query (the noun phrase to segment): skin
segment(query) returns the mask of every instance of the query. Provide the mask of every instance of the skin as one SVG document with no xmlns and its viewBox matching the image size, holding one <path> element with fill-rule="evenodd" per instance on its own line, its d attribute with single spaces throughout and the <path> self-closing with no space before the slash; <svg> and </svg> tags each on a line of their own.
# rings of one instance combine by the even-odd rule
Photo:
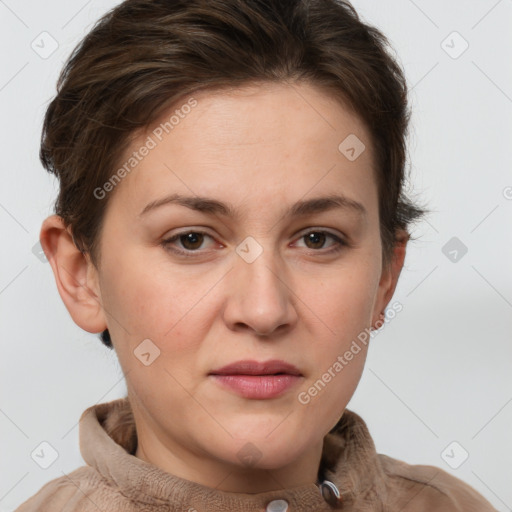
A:
<svg viewBox="0 0 512 512">
<path fill-rule="evenodd" d="M 359 333 L 375 324 L 392 297 L 404 262 L 406 238 L 396 245 L 390 266 L 382 266 L 377 189 L 371 140 L 363 123 L 340 103 L 310 84 L 257 84 L 232 91 L 202 91 L 193 95 L 198 103 L 111 192 L 101 239 L 101 261 L 98 269 L 74 246 L 70 231 L 55 214 L 44 221 L 40 236 L 42 247 L 51 264 L 60 295 L 77 326 L 94 334 L 108 328 L 125 375 L 138 433 L 137 456 L 177 476 L 224 491 L 254 493 L 317 482 L 323 438 L 339 420 L 357 386 L 365 364 L 366 346 L 306 406 L 297 399 L 300 392 L 306 391 L 346 352 Z M 241 359 L 282 359 L 295 365 L 303 374 L 298 384 L 277 398 L 262 400 L 248 399 L 218 385 L 208 372 Z M 146 204 L 171 193 L 209 197 L 231 205 L 239 217 L 199 212 L 177 204 L 168 204 L 139 217 Z M 339 208 L 295 217 L 283 215 L 295 202 L 338 193 L 362 204 L 367 214 L 359 217 L 355 210 Z M 349 161 L 337 147 L 352 132 L 365 143 L 366 149 L 355 161 Z M 251 264 L 238 255 L 236 247 L 249 235 L 255 239 L 263 251 Z M 148 367 L 133 354 L 138 345 L 148 337 L 161 353 Z M 178 233 L 197 232 L 198 228 L 210 235 L 188 243 L 184 236 L 165 248 L 162 241 Z M 124 157 L 141 147 L 159 121 L 134 138 Z M 250 441 L 257 449 L 257 461 L 249 466 L 238 455 Z M 325 230 L 347 242 L 336 253 L 337 242 L 328 235 L 311 242 L 304 234 Z M 195 252 L 193 257 L 178 256 L 169 247 Z M 161 117 L 166 121 L 179 105 Z"/>
</svg>

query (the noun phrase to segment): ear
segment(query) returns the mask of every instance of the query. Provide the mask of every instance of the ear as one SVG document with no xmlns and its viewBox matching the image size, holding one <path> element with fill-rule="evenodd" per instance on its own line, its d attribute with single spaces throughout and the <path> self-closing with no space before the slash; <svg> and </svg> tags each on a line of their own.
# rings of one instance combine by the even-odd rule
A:
<svg viewBox="0 0 512 512">
<path fill-rule="evenodd" d="M 404 263 L 406 252 L 406 246 L 410 235 L 404 230 L 398 230 L 395 237 L 395 242 L 391 259 L 388 265 L 383 267 L 378 289 L 377 295 L 372 316 L 372 326 L 377 329 L 375 325 L 380 318 L 382 322 L 382 314 L 393 296 Z"/>
<path fill-rule="evenodd" d="M 40 242 L 44 252 L 51 265 L 59 293 L 68 311 L 76 324 L 87 332 L 98 333 L 107 328 L 100 295 L 97 270 L 92 263 L 88 254 L 82 254 L 75 244 L 70 229 L 66 228 L 61 216 L 53 215 L 44 220 L 40 233 Z"/>
</svg>

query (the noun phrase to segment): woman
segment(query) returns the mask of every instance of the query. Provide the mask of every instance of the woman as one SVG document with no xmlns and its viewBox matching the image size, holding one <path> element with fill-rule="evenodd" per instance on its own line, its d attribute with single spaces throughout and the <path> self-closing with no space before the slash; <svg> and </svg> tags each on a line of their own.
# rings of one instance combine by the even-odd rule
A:
<svg viewBox="0 0 512 512">
<path fill-rule="evenodd" d="M 409 116 L 405 78 L 387 51 L 385 36 L 361 21 L 348 2 L 317 1 L 161 0 L 127 0 L 103 17 L 75 50 L 59 78 L 58 91 L 45 116 L 41 152 L 42 163 L 61 180 L 55 213 L 43 222 L 40 239 L 55 276 L 58 290 L 74 322 L 87 332 L 100 333 L 103 344 L 115 350 L 127 381 L 128 397 L 88 408 L 80 419 L 80 447 L 87 465 L 49 483 L 17 509 L 21 512 L 110 510 L 266 511 L 495 510 L 484 498 L 464 482 L 433 466 L 412 466 L 377 452 L 363 419 L 346 407 L 362 375 L 371 329 L 378 329 L 401 304 L 390 303 L 403 265 L 410 224 L 424 213 L 403 195 L 406 130 Z"/>
</svg>

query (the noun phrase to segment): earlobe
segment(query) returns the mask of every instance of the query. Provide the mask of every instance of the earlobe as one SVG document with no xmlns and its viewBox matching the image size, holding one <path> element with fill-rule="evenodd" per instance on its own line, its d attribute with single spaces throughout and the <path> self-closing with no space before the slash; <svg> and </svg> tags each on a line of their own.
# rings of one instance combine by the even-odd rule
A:
<svg viewBox="0 0 512 512">
<path fill-rule="evenodd" d="M 379 286 L 378 295 L 373 312 L 372 325 L 376 324 L 382 316 L 395 291 L 402 268 L 404 264 L 406 252 L 406 246 L 409 239 L 409 235 L 405 230 L 400 230 L 396 234 L 392 257 L 388 266 L 383 269 Z"/>
<path fill-rule="evenodd" d="M 44 220 L 40 233 L 40 243 L 52 268 L 59 293 L 68 311 L 76 324 L 87 332 L 98 333 L 107 328 L 102 305 L 96 270 L 93 266 L 88 255 L 81 253 L 74 243 L 71 230 L 65 226 L 61 216 L 53 215 Z"/>
</svg>

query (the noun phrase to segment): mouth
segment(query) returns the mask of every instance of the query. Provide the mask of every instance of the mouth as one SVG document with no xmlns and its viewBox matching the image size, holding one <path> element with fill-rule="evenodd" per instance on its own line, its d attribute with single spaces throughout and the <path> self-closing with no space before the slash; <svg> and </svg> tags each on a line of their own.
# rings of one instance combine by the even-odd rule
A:
<svg viewBox="0 0 512 512">
<path fill-rule="evenodd" d="M 265 362 L 261 362 L 250 360 L 244 360 L 232 363 L 218 369 L 212 371 L 209 375 L 251 375 L 255 376 L 276 375 L 287 375 L 302 376 L 302 375 L 298 368 L 291 364 L 281 360 L 270 360 Z"/>
<path fill-rule="evenodd" d="M 209 375 L 219 384 L 224 388 L 236 393 L 238 395 L 250 399 L 268 399 L 275 398 L 282 395 L 300 382 L 303 378 L 301 373 L 293 364 L 278 360 L 273 360 L 265 362 L 250 361 L 246 360 L 233 363 L 213 371 Z"/>
</svg>

